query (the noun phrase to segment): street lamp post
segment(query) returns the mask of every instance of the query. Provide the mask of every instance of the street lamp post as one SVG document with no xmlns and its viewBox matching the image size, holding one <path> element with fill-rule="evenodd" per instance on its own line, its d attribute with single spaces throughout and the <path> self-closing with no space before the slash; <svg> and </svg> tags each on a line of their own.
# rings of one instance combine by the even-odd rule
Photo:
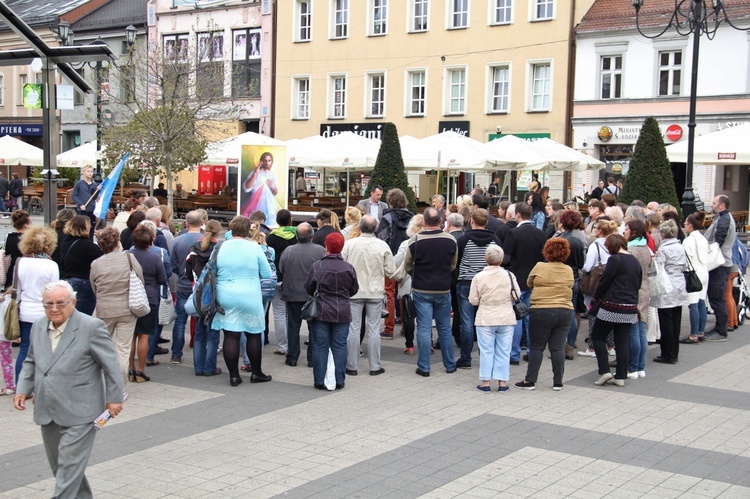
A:
<svg viewBox="0 0 750 499">
<path fill-rule="evenodd" d="M 654 35 L 645 34 L 641 29 L 639 21 L 640 10 L 644 6 L 645 0 L 632 0 L 636 15 L 636 26 L 639 33 L 646 38 L 655 39 L 665 34 L 669 29 L 674 27 L 677 33 L 682 36 L 693 36 L 688 127 L 688 144 L 685 186 L 682 202 L 683 216 L 687 217 L 696 211 L 695 200 L 693 189 L 693 168 L 696 116 L 697 84 L 700 37 L 705 34 L 709 40 L 713 39 L 720 25 L 725 22 L 734 29 L 747 32 L 750 28 L 741 28 L 734 25 L 728 17 L 723 0 L 676 0 L 674 9 L 667 25 L 662 31 Z"/>
<path fill-rule="evenodd" d="M 101 169 L 102 127 L 102 81 L 101 77 L 102 67 L 102 61 L 98 60 L 95 64 L 88 62 L 82 64 L 87 64 L 95 71 L 96 93 L 96 98 L 95 102 L 96 110 L 96 144 L 97 154 L 95 179 L 98 183 L 102 180 Z M 74 34 L 67 22 L 63 20 L 58 25 L 59 34 L 62 41 L 63 45 L 74 45 Z M 135 44 L 137 33 L 137 28 L 130 24 L 125 30 L 126 38 L 126 43 L 129 53 Z M 89 45 L 106 45 L 106 43 L 99 37 Z"/>
</svg>

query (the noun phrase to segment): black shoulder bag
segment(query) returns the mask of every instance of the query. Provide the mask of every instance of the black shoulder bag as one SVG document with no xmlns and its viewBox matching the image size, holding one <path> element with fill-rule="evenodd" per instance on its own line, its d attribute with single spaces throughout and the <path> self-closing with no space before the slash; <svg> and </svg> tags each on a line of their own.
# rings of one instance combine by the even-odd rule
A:
<svg viewBox="0 0 750 499">
<path fill-rule="evenodd" d="M 318 318 L 318 313 L 317 298 L 319 295 L 318 291 L 319 287 L 319 274 L 320 273 L 316 272 L 315 277 L 315 289 L 312 296 L 305 302 L 301 309 L 301 318 L 306 321 L 317 320 Z M 321 259 L 319 270 L 322 268 L 322 261 Z"/>
<path fill-rule="evenodd" d="M 520 298 L 516 292 L 513 283 L 513 278 L 510 272 L 507 268 L 503 270 L 505 270 L 508 275 L 510 283 L 510 295 L 513 308 L 515 315 L 517 320 L 521 320 L 529 314 L 529 308 Z"/>
</svg>

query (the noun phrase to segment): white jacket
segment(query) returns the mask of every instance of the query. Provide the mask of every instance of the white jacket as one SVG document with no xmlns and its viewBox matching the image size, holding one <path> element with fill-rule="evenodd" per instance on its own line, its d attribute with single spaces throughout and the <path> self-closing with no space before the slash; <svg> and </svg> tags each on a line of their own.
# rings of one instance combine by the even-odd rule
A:
<svg viewBox="0 0 750 499">
<path fill-rule="evenodd" d="M 704 236 L 699 231 L 695 230 L 690 233 L 682 243 L 686 254 L 702 283 L 702 290 L 698 292 L 688 293 L 688 303 L 692 304 L 696 303 L 700 300 L 706 300 L 709 276 L 709 272 L 707 268 L 708 261 L 709 245 Z"/>
</svg>

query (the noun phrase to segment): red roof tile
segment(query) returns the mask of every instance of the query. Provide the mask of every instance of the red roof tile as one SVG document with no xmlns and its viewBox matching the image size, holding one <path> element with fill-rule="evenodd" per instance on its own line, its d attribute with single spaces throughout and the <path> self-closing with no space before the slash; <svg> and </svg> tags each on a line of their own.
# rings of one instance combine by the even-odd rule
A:
<svg viewBox="0 0 750 499">
<path fill-rule="evenodd" d="M 616 29 L 635 28 L 635 11 L 631 0 L 596 0 L 575 30 L 579 32 L 586 32 L 609 31 Z M 676 0 L 646 0 L 640 10 L 638 22 L 641 27 L 658 26 L 666 26 L 674 10 Z M 724 0 L 725 9 L 730 20 L 734 22 L 743 19 L 747 21 L 750 16 L 750 0 Z M 692 0 L 685 0 L 684 7 L 688 7 Z M 711 0 L 705 2 L 710 6 Z M 741 25 L 746 27 L 746 22 Z"/>
</svg>

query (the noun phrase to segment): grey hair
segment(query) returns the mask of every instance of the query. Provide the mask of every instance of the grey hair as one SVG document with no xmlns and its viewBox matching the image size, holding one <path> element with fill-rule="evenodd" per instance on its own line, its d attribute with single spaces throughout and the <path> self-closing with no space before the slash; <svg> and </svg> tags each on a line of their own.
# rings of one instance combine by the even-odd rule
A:
<svg viewBox="0 0 750 499">
<path fill-rule="evenodd" d="M 203 221 L 203 216 L 199 211 L 195 210 L 187 213 L 186 218 L 186 222 L 188 226 L 193 228 L 201 226 Z"/>
<path fill-rule="evenodd" d="M 149 208 L 146 212 L 146 220 L 156 223 L 157 220 L 161 222 L 162 216 L 161 210 L 157 207 L 152 207 L 154 208 Z"/>
<path fill-rule="evenodd" d="M 464 225 L 464 220 L 463 216 L 458 213 L 450 213 L 447 217 L 447 219 L 448 223 L 454 227 L 459 228 L 463 227 Z"/>
<path fill-rule="evenodd" d="M 678 233 L 678 228 L 676 223 L 672 219 L 667 219 L 659 226 L 659 230 L 662 236 L 666 239 L 671 238 L 675 238 Z"/>
<path fill-rule="evenodd" d="M 147 227 L 152 233 L 156 234 L 157 228 L 156 224 L 153 221 L 149 220 L 143 220 L 137 225 Z"/>
<path fill-rule="evenodd" d="M 491 244 L 487 246 L 485 254 L 485 260 L 488 265 L 499 265 L 503 262 L 504 254 L 503 248 L 495 244 Z"/>
<path fill-rule="evenodd" d="M 71 299 L 75 299 L 77 294 L 70 284 L 70 283 L 64 280 L 58 280 L 45 284 L 42 289 L 42 294 L 43 296 L 47 293 L 52 291 L 57 288 L 63 288 L 67 290 L 69 295 Z"/>
<path fill-rule="evenodd" d="M 645 217 L 642 208 L 638 206 L 630 206 L 627 210 L 625 216 L 626 218 L 630 217 L 630 219 L 645 221 Z"/>
<path fill-rule="evenodd" d="M 160 205 L 159 201 L 156 197 L 152 196 L 150 196 L 145 199 L 142 204 L 148 208 L 152 208 Z"/>
<path fill-rule="evenodd" d="M 443 195 L 438 194 L 432 197 L 433 202 L 436 198 L 442 205 L 445 205 L 445 199 Z"/>
</svg>

